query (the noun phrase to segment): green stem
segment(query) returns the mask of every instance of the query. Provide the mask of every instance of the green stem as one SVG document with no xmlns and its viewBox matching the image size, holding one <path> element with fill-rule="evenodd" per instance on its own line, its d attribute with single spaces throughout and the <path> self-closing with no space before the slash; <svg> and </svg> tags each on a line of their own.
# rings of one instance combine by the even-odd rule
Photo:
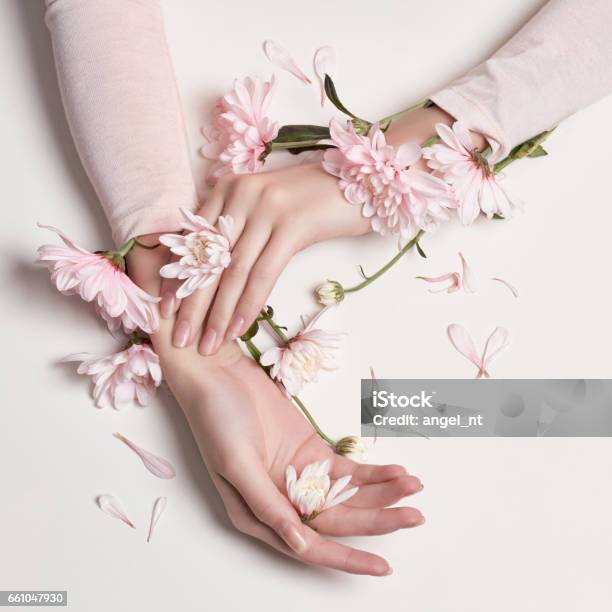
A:
<svg viewBox="0 0 612 612">
<path fill-rule="evenodd" d="M 529 156 L 533 151 L 543 143 L 554 130 L 556 128 L 552 128 L 537 135 L 514 148 L 507 157 L 496 163 L 493 167 L 493 172 L 498 173 L 515 161 Z"/>
<path fill-rule="evenodd" d="M 116 251 L 117 254 L 123 258 L 127 255 L 129 251 L 133 248 L 136 243 L 136 240 L 137 239 L 133 238 L 129 240 Z"/>
<path fill-rule="evenodd" d="M 343 289 L 345 293 L 350 293 L 358 291 L 369 285 L 386 272 L 394 265 L 411 249 L 415 246 L 424 234 L 424 230 L 420 230 L 415 237 L 402 248 L 391 260 L 372 275 L 367 277 L 364 281 L 352 287 Z"/>
<path fill-rule="evenodd" d="M 378 123 L 382 126 L 388 127 L 391 122 L 404 116 L 418 109 L 426 106 L 429 101 L 426 99 L 415 104 L 405 109 L 392 114 L 385 117 L 381 119 Z"/>
<path fill-rule="evenodd" d="M 322 431 L 311 414 L 303 403 L 298 396 L 293 396 L 292 399 L 294 402 L 300 409 L 306 418 L 310 423 L 320 437 L 328 444 L 333 448 L 337 447 L 336 446 L 336 442 L 333 440 Z"/>
<path fill-rule="evenodd" d="M 246 345 L 249 352 L 255 361 L 263 368 L 260 363 L 261 352 L 251 339 L 244 341 L 245 345 Z"/>
<path fill-rule="evenodd" d="M 314 418 L 298 396 L 292 396 L 293 402 L 297 405 L 320 437 L 335 450 L 336 446 L 335 441 L 325 434 L 318 425 Z M 251 355 L 258 365 L 269 375 L 268 369 L 261 365 L 260 360 L 262 353 L 252 340 L 250 339 L 244 342 Z M 274 324 L 272 327 L 279 337 L 286 344 L 288 340 L 278 325 Z M 265 319 L 270 322 L 269 318 Z"/>
</svg>

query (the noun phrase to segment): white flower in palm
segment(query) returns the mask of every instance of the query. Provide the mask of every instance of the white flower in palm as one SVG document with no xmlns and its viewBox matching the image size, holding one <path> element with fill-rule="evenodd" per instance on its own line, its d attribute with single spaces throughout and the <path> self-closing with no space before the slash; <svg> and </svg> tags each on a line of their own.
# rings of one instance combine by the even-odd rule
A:
<svg viewBox="0 0 612 612">
<path fill-rule="evenodd" d="M 178 261 L 167 264 L 160 269 L 160 275 L 165 278 L 175 278 L 185 280 L 177 290 L 176 297 L 180 299 L 187 297 L 197 290 L 208 286 L 216 280 L 229 265 L 231 260 L 230 243 L 233 226 L 233 218 L 229 216 L 220 216 L 215 227 L 202 217 L 183 209 L 182 213 L 186 220 L 181 224 L 185 234 L 165 234 L 160 237 L 160 242 L 170 248 L 171 252 L 181 257 Z"/>
<path fill-rule="evenodd" d="M 330 488 L 331 483 L 329 473 L 330 461 L 327 459 L 321 462 L 314 462 L 305 467 L 298 478 L 295 468 L 290 464 L 286 469 L 286 484 L 288 498 L 299 513 L 303 520 L 312 520 L 320 513 L 346 501 L 358 492 L 358 487 L 346 489 L 351 479 L 351 474 L 338 478 Z"/>
<path fill-rule="evenodd" d="M 326 307 L 319 312 L 304 328 L 283 347 L 273 347 L 267 350 L 261 355 L 260 364 L 264 366 L 271 366 L 270 377 L 275 380 L 281 382 L 289 396 L 298 395 L 305 383 L 316 381 L 319 370 L 333 370 L 336 366 L 331 351 L 337 349 L 341 334 L 330 333 L 316 327 L 318 320 L 330 307 Z"/>
</svg>

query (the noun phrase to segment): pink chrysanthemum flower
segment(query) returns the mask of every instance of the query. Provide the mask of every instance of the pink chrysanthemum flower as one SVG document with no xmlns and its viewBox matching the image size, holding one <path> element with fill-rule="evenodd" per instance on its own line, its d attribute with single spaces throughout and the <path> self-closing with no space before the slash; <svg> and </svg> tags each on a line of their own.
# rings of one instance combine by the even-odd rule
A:
<svg viewBox="0 0 612 612">
<path fill-rule="evenodd" d="M 293 396 L 298 395 L 306 383 L 315 381 L 320 370 L 331 370 L 336 368 L 331 351 L 338 348 L 338 343 L 341 335 L 327 332 L 316 327 L 318 320 L 329 308 L 324 308 L 294 337 L 290 340 L 286 346 L 270 348 L 263 353 L 260 360 L 262 366 L 271 366 L 270 377 L 282 383 L 288 395 Z"/>
<path fill-rule="evenodd" d="M 81 362 L 77 370 L 79 374 L 91 376 L 94 387 L 93 394 L 95 404 L 99 409 L 111 406 L 118 410 L 135 401 L 144 407 L 154 394 L 162 379 L 162 375 L 158 356 L 148 344 L 132 344 L 125 350 L 109 356 L 97 356 L 86 353 L 81 353 L 68 356 L 62 361 L 76 361 Z"/>
<path fill-rule="evenodd" d="M 474 147 L 467 127 L 458 120 L 451 128 L 441 123 L 436 125 L 437 132 L 442 142 L 425 148 L 423 155 L 434 174 L 453 187 L 457 200 L 461 222 L 465 225 L 471 225 L 481 212 L 491 218 L 495 213 L 505 218 L 511 217 L 514 207 L 522 208 L 522 202 L 502 186 L 486 158 Z"/>
<path fill-rule="evenodd" d="M 236 80 L 233 89 L 222 97 L 215 105 L 213 125 L 202 129 L 202 133 L 208 142 L 201 150 L 204 157 L 217 161 L 209 170 L 208 180 L 212 185 L 221 176 L 228 173 L 240 174 L 257 172 L 263 166 L 262 155 L 265 151 L 267 144 L 276 138 L 279 128 L 277 123 L 271 121 L 266 115 L 275 85 L 275 80 L 273 75 L 270 81 L 262 81 L 258 78 L 246 78 L 242 81 Z"/>
<path fill-rule="evenodd" d="M 121 325 L 128 334 L 138 328 L 147 333 L 154 333 L 158 327 L 157 303 L 159 299 L 148 294 L 138 287 L 112 259 L 104 253 L 92 253 L 81 247 L 56 228 L 44 225 L 39 226 L 57 233 L 66 246 L 44 245 L 39 248 L 36 263 L 46 266 L 50 272 L 52 281 L 60 292 L 66 295 L 78 294 L 82 299 L 88 302 L 95 301 L 98 312 L 107 323 L 112 331 L 116 331 Z"/>
<path fill-rule="evenodd" d="M 160 270 L 160 275 L 165 278 L 175 278 L 184 280 L 177 290 L 176 297 L 180 299 L 187 297 L 197 290 L 208 286 L 216 280 L 231 262 L 230 243 L 233 226 L 233 220 L 231 216 L 219 216 L 217 223 L 218 228 L 213 226 L 205 219 L 186 210 L 182 209 L 182 213 L 186 220 L 181 224 L 185 234 L 162 234 L 159 239 L 161 243 L 169 247 L 172 253 L 180 256 L 180 260 L 164 265 Z"/>
<path fill-rule="evenodd" d="M 455 207 L 455 201 L 447 185 L 439 179 L 427 173 L 417 170 L 408 171 L 408 167 L 417 162 L 421 156 L 421 148 L 415 144 L 405 144 L 396 149 L 386 143 L 385 136 L 378 125 L 373 125 L 367 137 L 357 134 L 351 122 L 344 128 L 333 119 L 330 124 L 331 143 L 336 147 L 325 151 L 323 165 L 326 171 L 339 178 L 339 185 L 349 203 L 362 206 L 363 215 L 371 219 L 372 229 L 383 235 L 388 232 L 398 233 L 404 238 L 413 237 L 420 229 L 427 230 L 435 229 L 441 220 L 447 220 L 446 209 Z"/>
</svg>

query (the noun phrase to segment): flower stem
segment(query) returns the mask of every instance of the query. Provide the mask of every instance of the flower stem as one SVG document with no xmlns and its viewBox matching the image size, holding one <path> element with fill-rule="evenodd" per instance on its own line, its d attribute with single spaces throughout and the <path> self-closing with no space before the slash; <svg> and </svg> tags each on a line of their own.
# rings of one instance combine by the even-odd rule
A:
<svg viewBox="0 0 612 612">
<path fill-rule="evenodd" d="M 298 396 L 292 396 L 293 402 L 297 405 L 320 437 L 333 448 L 336 449 L 336 442 L 324 433 L 318 425 L 314 418 Z M 262 354 L 259 349 L 251 339 L 243 341 L 252 357 L 269 376 L 269 369 L 261 365 L 260 359 Z M 277 334 L 282 341 L 286 344 L 288 340 L 278 325 L 274 324 L 272 328 Z M 266 321 L 270 322 L 270 318 L 266 317 Z"/>
<path fill-rule="evenodd" d="M 245 345 L 246 345 L 249 352 L 255 361 L 263 368 L 260 363 L 261 352 L 251 339 L 244 341 Z"/>
<path fill-rule="evenodd" d="M 374 274 L 365 278 L 365 280 L 357 285 L 349 288 L 344 288 L 344 293 L 350 293 L 359 291 L 369 285 L 386 272 L 394 265 L 411 249 L 416 245 L 425 232 L 421 229 L 414 238 L 409 242 L 390 260 Z"/>
<path fill-rule="evenodd" d="M 386 129 L 391 122 L 404 116 L 420 108 L 424 107 L 428 104 L 429 100 L 425 99 L 405 109 L 387 116 L 379 120 L 379 124 Z"/>
<path fill-rule="evenodd" d="M 282 341 L 284 345 L 288 344 L 289 339 L 285 333 L 283 328 L 276 323 L 273 319 L 273 309 L 269 307 L 264 307 L 260 312 L 258 320 L 265 321 L 269 324 L 271 328 L 281 341 Z"/>
<path fill-rule="evenodd" d="M 293 401 L 300 409 L 306 418 L 310 423 L 320 437 L 335 450 L 336 446 L 336 442 L 326 435 L 320 428 L 311 414 L 303 403 L 298 396 L 292 396 Z"/>
<path fill-rule="evenodd" d="M 513 149 L 507 157 L 496 163 L 493 167 L 494 174 L 499 172 L 515 161 L 529 156 L 536 151 L 554 130 L 555 128 L 550 129 L 552 130 L 547 130 L 520 144 Z"/>
<path fill-rule="evenodd" d="M 132 238 L 129 240 L 116 251 L 115 253 L 124 258 L 134 246 L 137 242 L 135 238 Z"/>
</svg>

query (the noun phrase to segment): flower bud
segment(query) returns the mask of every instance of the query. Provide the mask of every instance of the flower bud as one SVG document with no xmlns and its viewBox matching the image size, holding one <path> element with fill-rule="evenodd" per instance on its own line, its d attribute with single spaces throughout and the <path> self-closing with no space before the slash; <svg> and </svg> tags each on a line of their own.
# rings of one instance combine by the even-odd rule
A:
<svg viewBox="0 0 612 612">
<path fill-rule="evenodd" d="M 362 439 L 356 436 L 347 436 L 336 442 L 335 449 L 337 453 L 357 461 L 365 461 L 367 448 Z"/>
<path fill-rule="evenodd" d="M 315 293 L 319 303 L 325 306 L 329 306 L 337 304 L 344 299 L 344 290 L 341 284 L 336 281 L 328 281 L 316 288 Z"/>
</svg>

